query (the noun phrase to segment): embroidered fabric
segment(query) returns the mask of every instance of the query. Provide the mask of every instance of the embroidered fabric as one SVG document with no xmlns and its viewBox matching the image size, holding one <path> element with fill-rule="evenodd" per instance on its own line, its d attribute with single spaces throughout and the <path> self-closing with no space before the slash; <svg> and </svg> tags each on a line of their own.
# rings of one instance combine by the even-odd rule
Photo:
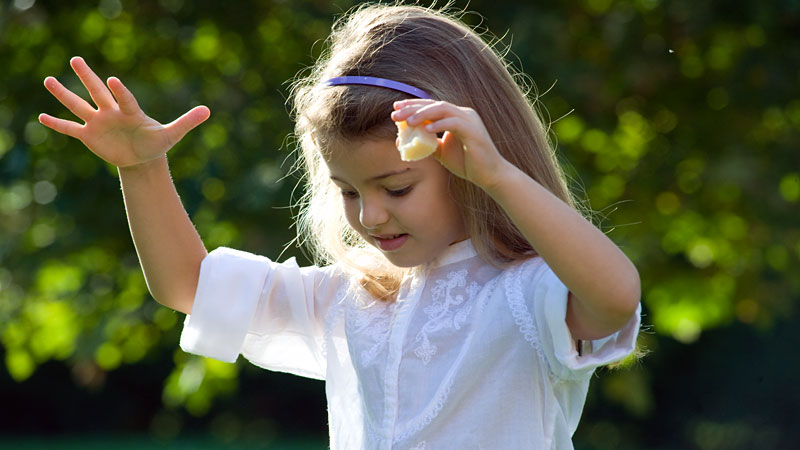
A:
<svg viewBox="0 0 800 450">
<path fill-rule="evenodd" d="M 536 324 L 532 316 L 525 303 L 522 286 L 523 272 L 527 272 L 528 276 L 533 275 L 533 270 L 530 268 L 526 269 L 526 264 L 520 264 L 512 269 L 508 274 L 509 280 L 505 284 L 506 296 L 511 313 L 517 326 L 524 339 L 536 352 L 540 360 L 545 364 L 549 364 L 540 346 Z M 529 263 L 527 265 L 530 266 L 538 267 L 541 260 L 537 260 L 533 264 Z"/>
<path fill-rule="evenodd" d="M 421 359 L 424 365 L 428 364 L 433 356 L 437 353 L 438 347 L 431 343 L 430 335 L 439 331 L 460 330 L 464 325 L 471 310 L 474 299 L 480 289 L 479 283 L 473 282 L 461 293 L 455 289 L 464 288 L 466 283 L 467 270 L 463 269 L 457 271 L 449 272 L 444 280 L 440 279 L 435 281 L 435 286 L 431 291 L 431 297 L 432 303 L 423 309 L 428 319 L 417 334 L 415 341 L 420 344 L 414 349 L 414 354 Z"/>
<path fill-rule="evenodd" d="M 350 312 L 348 316 L 348 332 L 369 344 L 361 345 L 356 359 L 365 367 L 373 364 L 378 354 L 383 351 L 388 342 L 394 310 L 398 306 L 396 302 L 389 303 L 376 301 L 366 306 L 359 306 L 349 303 Z"/>
<path fill-rule="evenodd" d="M 399 409 L 418 412 L 410 416 L 404 414 L 399 417 L 394 443 L 399 444 L 416 436 L 423 430 L 436 428 L 432 425 L 450 402 L 451 392 L 464 365 L 469 365 L 471 344 L 476 335 L 470 328 L 478 319 L 495 290 L 498 280 L 498 270 L 476 270 L 482 267 L 475 264 L 480 259 L 474 258 L 427 272 L 427 286 L 431 287 L 429 292 L 424 291 L 416 312 L 417 325 L 420 329 L 415 335 L 415 343 L 423 340 L 423 344 L 413 350 L 413 355 L 417 357 L 418 364 L 409 359 L 400 366 L 400 377 L 412 377 L 415 370 L 425 370 L 441 374 L 423 387 L 409 386 L 405 389 L 401 386 Z M 420 357 L 419 349 L 427 342 L 431 348 L 443 351 L 434 359 Z M 412 395 L 413 391 L 421 392 L 423 395 Z M 427 320 L 422 322 L 423 313 Z M 401 419 L 408 416 L 408 420 Z"/>
<path fill-rule="evenodd" d="M 564 318 L 567 290 L 541 259 L 532 259 L 501 271 L 479 259 L 468 240 L 455 246 L 433 264 L 413 272 L 404 280 L 397 301 L 365 303 L 349 289 L 352 279 L 342 271 L 281 265 L 233 252 L 219 253 L 204 266 L 195 303 L 196 316 L 185 325 L 186 351 L 204 354 L 244 354 L 254 363 L 270 369 L 325 377 L 332 450 L 369 449 L 487 448 L 506 450 L 522 448 L 571 449 L 571 435 L 577 426 L 593 368 L 620 359 L 632 351 L 639 323 L 638 315 L 617 334 L 595 344 L 595 351 L 586 358 L 574 352 Z M 219 311 L 226 311 L 225 326 L 236 324 L 242 329 L 223 333 L 217 328 Z M 226 294 L 241 279 L 252 280 L 232 297 Z M 244 342 L 228 337 L 247 334 Z"/>
<path fill-rule="evenodd" d="M 414 423 L 403 433 L 396 436 L 394 440 L 395 443 L 404 441 L 417 433 L 430 424 L 443 408 L 453 385 L 453 377 L 449 377 L 445 384 L 437 394 L 435 399 L 430 404 L 428 408 L 423 414 L 421 418 Z"/>
</svg>

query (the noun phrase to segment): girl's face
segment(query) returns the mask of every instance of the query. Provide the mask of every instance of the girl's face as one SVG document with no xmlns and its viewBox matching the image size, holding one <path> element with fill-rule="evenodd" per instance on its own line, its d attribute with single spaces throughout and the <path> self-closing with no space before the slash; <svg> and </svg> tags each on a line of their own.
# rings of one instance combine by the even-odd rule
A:
<svg viewBox="0 0 800 450">
<path fill-rule="evenodd" d="M 333 181 L 341 190 L 344 208 L 348 224 L 361 235 L 365 241 L 379 249 L 391 263 L 399 267 L 411 267 L 430 262 L 451 244 L 467 238 L 460 212 L 449 192 L 448 185 L 450 174 L 438 161 L 429 157 L 420 161 L 408 162 L 402 161 L 394 141 L 361 140 L 353 142 L 348 146 L 334 151 L 325 159 Z"/>
</svg>

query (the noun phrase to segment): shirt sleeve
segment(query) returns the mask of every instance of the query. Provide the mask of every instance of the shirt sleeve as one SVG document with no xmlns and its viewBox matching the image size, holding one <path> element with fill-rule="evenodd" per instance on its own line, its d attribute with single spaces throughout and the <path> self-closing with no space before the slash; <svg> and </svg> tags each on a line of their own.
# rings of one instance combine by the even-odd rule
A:
<svg viewBox="0 0 800 450">
<path fill-rule="evenodd" d="M 186 318 L 180 344 L 184 351 L 228 362 L 235 362 L 240 353 L 254 364 L 267 369 L 286 372 L 324 380 L 326 367 L 324 353 L 325 315 L 341 289 L 344 279 L 331 267 L 298 267 L 293 257 L 280 265 L 264 257 L 226 248 L 220 248 L 211 252 L 202 262 L 198 284 L 191 314 Z"/>
<path fill-rule="evenodd" d="M 597 368 L 623 359 L 634 350 L 640 325 L 641 303 L 626 325 L 612 335 L 601 339 L 585 342 L 580 353 L 566 323 L 568 289 L 546 264 L 542 263 L 535 268 L 531 278 L 533 282 L 528 289 L 532 292 L 533 310 L 542 352 L 554 375 L 563 379 L 573 379 L 582 378 Z"/>
</svg>

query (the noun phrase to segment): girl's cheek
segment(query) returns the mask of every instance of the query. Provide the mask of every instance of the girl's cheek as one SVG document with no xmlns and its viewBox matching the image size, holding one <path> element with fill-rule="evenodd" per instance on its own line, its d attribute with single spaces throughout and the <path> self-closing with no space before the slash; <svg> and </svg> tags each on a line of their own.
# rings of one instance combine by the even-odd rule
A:
<svg viewBox="0 0 800 450">
<path fill-rule="evenodd" d="M 359 211 L 358 207 L 357 202 L 351 199 L 344 198 L 342 204 L 344 211 L 346 220 L 351 227 L 357 228 L 359 223 Z"/>
</svg>

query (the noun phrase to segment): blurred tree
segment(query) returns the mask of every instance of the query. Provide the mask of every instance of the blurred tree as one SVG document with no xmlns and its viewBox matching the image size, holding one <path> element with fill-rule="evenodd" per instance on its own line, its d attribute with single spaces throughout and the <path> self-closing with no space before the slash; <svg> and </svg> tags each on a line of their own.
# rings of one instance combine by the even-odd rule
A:
<svg viewBox="0 0 800 450">
<path fill-rule="evenodd" d="M 223 437 L 242 432 L 248 425 L 275 433 L 289 428 L 325 436 L 324 398 L 321 384 L 260 371 L 245 364 L 228 365 L 183 354 L 176 346 L 183 317 L 157 305 L 148 295 L 127 230 L 115 171 L 84 149 L 81 143 L 47 131 L 35 119 L 40 111 L 71 118 L 40 84 L 51 74 L 88 99 L 68 65 L 69 56 L 82 55 L 101 76 L 117 75 L 129 86 L 149 115 L 166 122 L 198 103 L 209 105 L 213 117 L 170 152 L 171 171 L 184 203 L 208 248 L 231 246 L 277 258 L 304 257 L 300 248 L 282 248 L 293 236 L 290 204 L 296 179 L 287 175 L 292 162 L 286 81 L 315 59 L 335 17 L 354 2 L 285 1 L 193 2 L 181 0 L 40 2 L 16 0 L 0 5 L 0 160 L 0 398 L 29 402 L 0 426 L 3 431 L 146 430 L 168 437 L 193 426 L 214 429 Z M 539 85 L 533 91 L 576 188 L 602 228 L 634 259 L 641 272 L 646 318 L 654 331 L 641 337 L 652 354 L 632 367 L 603 373 L 593 388 L 575 441 L 578 448 L 787 448 L 797 442 L 797 431 L 788 425 L 800 399 L 787 374 L 799 370 L 790 332 L 800 294 L 800 166 L 797 155 L 800 133 L 800 6 L 796 1 L 585 0 L 502 3 L 472 0 L 468 8 L 487 15 L 468 14 L 464 21 L 508 36 L 497 45 L 513 44 L 510 59 Z M 58 405 L 60 397 L 98 409 L 85 424 Z M 310 406 L 283 415 L 300 398 Z"/>
</svg>

